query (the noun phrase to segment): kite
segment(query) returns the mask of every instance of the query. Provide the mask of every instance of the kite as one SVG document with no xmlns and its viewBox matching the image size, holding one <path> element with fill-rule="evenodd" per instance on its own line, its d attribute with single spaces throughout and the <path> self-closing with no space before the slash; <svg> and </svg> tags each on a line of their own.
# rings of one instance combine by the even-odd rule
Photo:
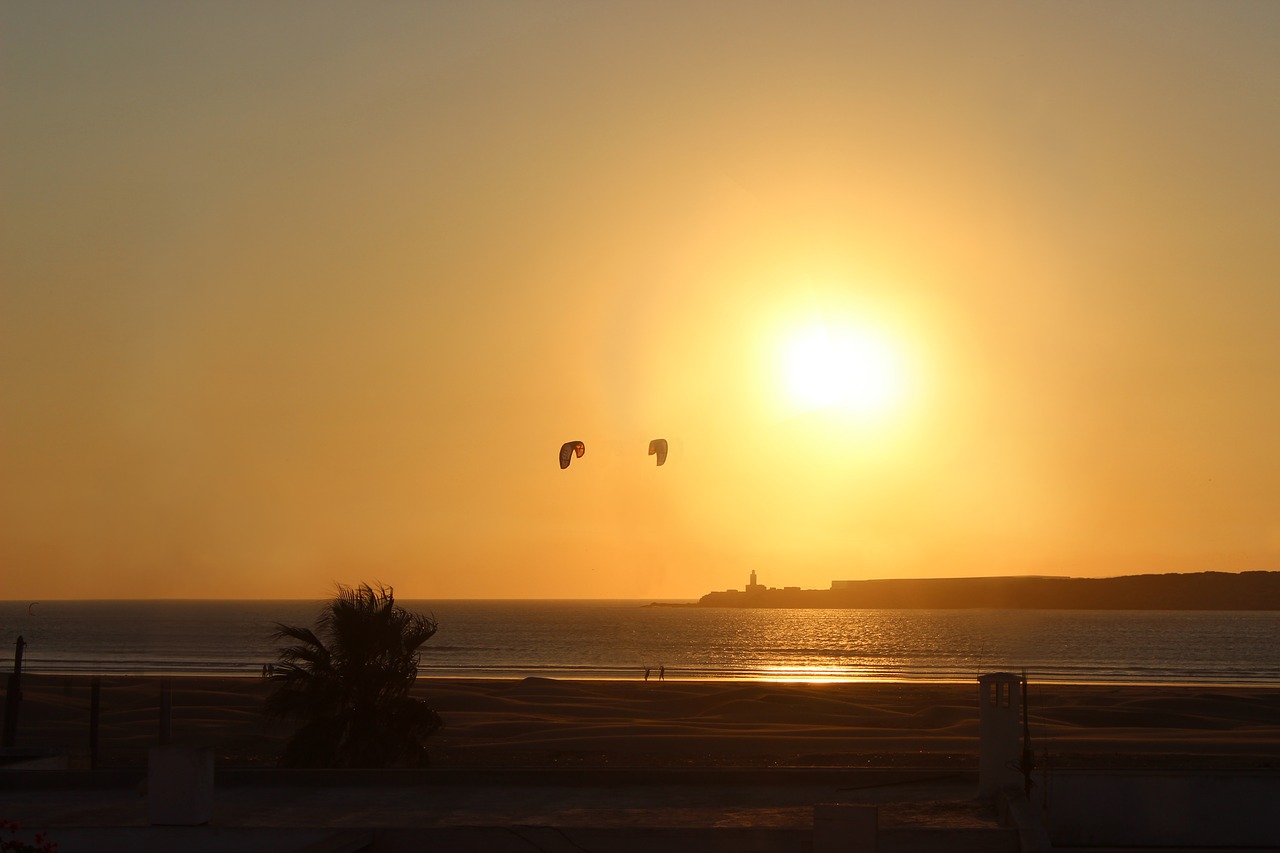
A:
<svg viewBox="0 0 1280 853">
<path fill-rule="evenodd" d="M 666 461 L 668 450 L 668 444 L 666 439 L 657 438 L 650 441 L 648 451 L 648 455 L 656 455 L 656 462 L 657 466 L 662 466 Z"/>
<path fill-rule="evenodd" d="M 563 444 L 559 452 L 559 464 L 561 469 L 565 469 L 569 466 L 571 459 L 574 455 L 581 458 L 585 451 L 585 444 L 581 441 L 570 441 Z"/>
<path fill-rule="evenodd" d="M 34 607 L 41 602 L 32 602 L 28 607 L 28 615 L 34 615 Z"/>
</svg>

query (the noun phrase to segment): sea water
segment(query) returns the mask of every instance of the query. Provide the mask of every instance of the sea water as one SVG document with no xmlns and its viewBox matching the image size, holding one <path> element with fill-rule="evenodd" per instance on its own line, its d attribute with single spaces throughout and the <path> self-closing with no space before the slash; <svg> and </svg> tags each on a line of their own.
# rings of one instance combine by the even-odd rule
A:
<svg viewBox="0 0 1280 853">
<path fill-rule="evenodd" d="M 422 648 L 421 672 L 424 676 L 619 679 L 657 678 L 661 666 L 667 679 L 822 680 L 970 680 L 983 671 L 1025 670 L 1039 681 L 1280 685 L 1280 613 L 1177 611 L 734 609 L 656 606 L 640 601 L 400 601 L 403 606 L 435 617 L 439 631 Z M 272 636 L 276 623 L 311 626 L 324 603 L 316 601 L 182 601 L 0 601 L 0 668 L 11 669 L 16 637 L 26 639 L 24 670 L 48 673 L 261 675 L 263 665 L 276 659 L 281 641 Z"/>
</svg>

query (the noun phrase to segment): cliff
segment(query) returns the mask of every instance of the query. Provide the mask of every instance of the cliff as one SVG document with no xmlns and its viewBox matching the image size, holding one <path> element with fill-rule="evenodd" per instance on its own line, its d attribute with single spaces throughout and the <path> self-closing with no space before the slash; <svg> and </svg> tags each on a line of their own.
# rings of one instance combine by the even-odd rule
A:
<svg viewBox="0 0 1280 853">
<path fill-rule="evenodd" d="M 845 581 L 839 588 L 823 590 L 785 589 L 715 592 L 703 596 L 697 606 L 755 608 L 943 609 L 974 608 L 1186 610 L 1280 610 L 1280 572 L 1254 572 L 1232 573 L 1212 572 L 1092 578 L 1042 577 L 1038 576 Z"/>
</svg>

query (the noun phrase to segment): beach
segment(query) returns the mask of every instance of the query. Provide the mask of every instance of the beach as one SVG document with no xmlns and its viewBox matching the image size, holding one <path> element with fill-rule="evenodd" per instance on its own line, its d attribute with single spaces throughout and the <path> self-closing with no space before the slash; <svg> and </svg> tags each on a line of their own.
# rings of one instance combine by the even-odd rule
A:
<svg viewBox="0 0 1280 853">
<path fill-rule="evenodd" d="M 656 680 L 647 681 L 585 681 L 550 679 L 419 679 L 413 691 L 439 712 L 444 724 L 428 743 L 433 766 L 464 768 L 584 767 L 589 768 L 925 767 L 973 770 L 977 767 L 979 722 L 977 683 L 865 682 L 809 683 Z M 1280 768 L 1280 687 L 1037 684 L 1030 682 L 1028 724 L 1038 761 L 1059 767 Z M 222 767 L 272 767 L 288 726 L 264 720 L 260 707 L 271 683 L 259 678 L 175 677 L 170 680 L 173 742 L 211 746 Z M 16 745 L 66 750 L 72 769 L 90 766 L 90 676 L 26 675 Z M 149 746 L 158 742 L 162 684 L 159 677 L 101 677 L 98 767 L 142 767 Z"/>
</svg>

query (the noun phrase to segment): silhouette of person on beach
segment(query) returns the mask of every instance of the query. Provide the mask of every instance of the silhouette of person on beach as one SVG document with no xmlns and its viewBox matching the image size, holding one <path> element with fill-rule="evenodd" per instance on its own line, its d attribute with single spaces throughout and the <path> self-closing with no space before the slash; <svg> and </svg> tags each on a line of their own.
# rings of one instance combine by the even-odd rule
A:
<svg viewBox="0 0 1280 853">
<path fill-rule="evenodd" d="M 646 667 L 644 673 L 644 678 L 645 682 L 648 682 L 650 677 L 651 668 Z"/>
<path fill-rule="evenodd" d="M 659 666 L 659 680 L 660 682 L 665 680 L 665 666 Z"/>
</svg>

